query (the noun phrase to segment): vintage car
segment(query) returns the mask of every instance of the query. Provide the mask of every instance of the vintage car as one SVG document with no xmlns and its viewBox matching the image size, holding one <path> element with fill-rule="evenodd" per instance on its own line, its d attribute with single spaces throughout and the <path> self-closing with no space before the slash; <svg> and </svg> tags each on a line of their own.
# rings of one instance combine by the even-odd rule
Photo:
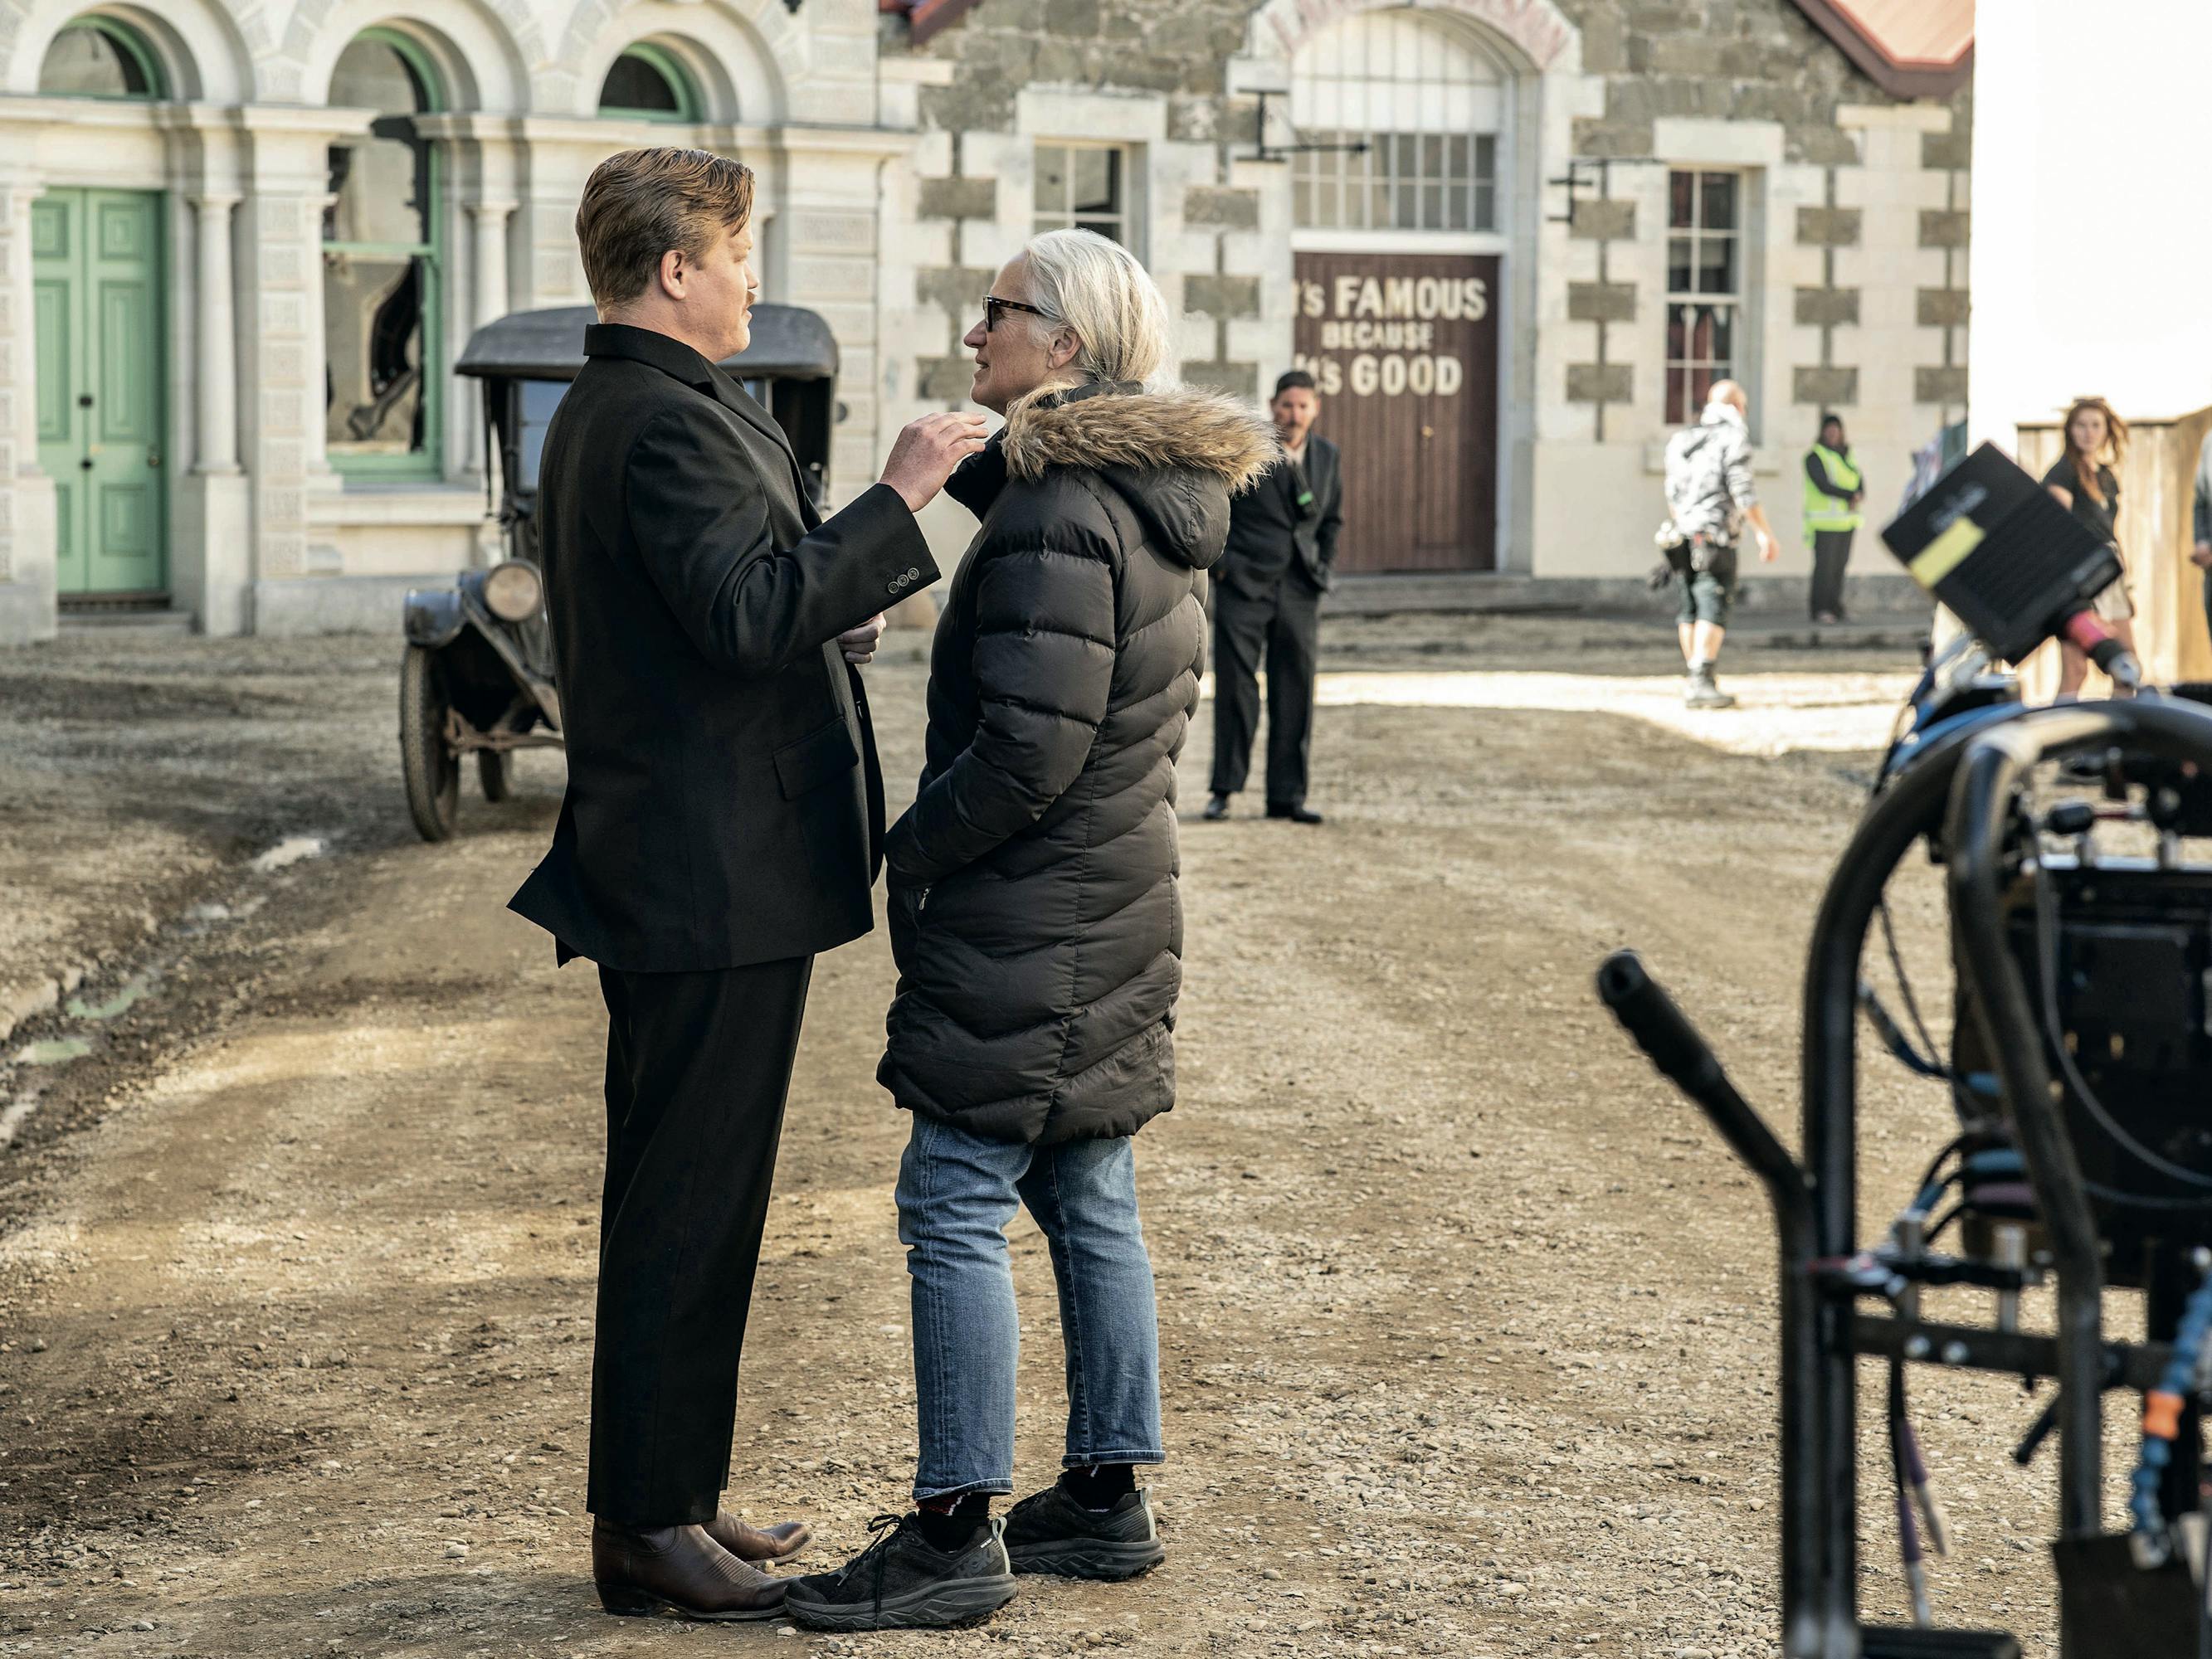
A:
<svg viewBox="0 0 2212 1659">
<path fill-rule="evenodd" d="M 503 533 L 504 557 L 489 568 L 460 572 L 450 586 L 412 590 L 404 599 L 399 727 L 403 779 L 410 816 L 424 840 L 444 841 L 456 830 L 463 758 L 473 753 L 485 799 L 501 801 L 511 787 L 514 751 L 521 747 L 560 745 L 562 719 L 537 542 L 538 464 L 547 424 L 584 362 L 582 333 L 596 316 L 590 307 L 571 307 L 512 313 L 476 331 L 456 366 L 457 374 L 482 381 L 488 453 L 498 458 L 496 515 Z M 795 307 L 758 303 L 753 307 L 751 343 L 722 366 L 769 410 L 786 432 L 817 503 L 826 493 L 838 354 L 827 325 L 817 313 Z"/>
</svg>

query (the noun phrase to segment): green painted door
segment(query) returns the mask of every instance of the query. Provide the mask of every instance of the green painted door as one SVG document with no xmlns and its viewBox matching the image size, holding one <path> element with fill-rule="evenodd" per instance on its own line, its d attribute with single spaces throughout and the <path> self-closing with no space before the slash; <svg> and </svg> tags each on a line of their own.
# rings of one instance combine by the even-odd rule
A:
<svg viewBox="0 0 2212 1659">
<path fill-rule="evenodd" d="M 161 195 L 155 192 L 56 189 L 32 204 L 39 461 L 57 488 L 58 584 L 62 594 L 155 593 L 167 589 Z"/>
</svg>

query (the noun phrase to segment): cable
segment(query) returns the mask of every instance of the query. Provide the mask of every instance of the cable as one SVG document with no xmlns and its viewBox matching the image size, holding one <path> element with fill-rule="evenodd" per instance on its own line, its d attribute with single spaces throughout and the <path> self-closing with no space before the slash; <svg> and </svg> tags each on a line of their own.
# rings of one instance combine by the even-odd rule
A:
<svg viewBox="0 0 2212 1659">
<path fill-rule="evenodd" d="M 2169 1465 L 2190 1393 L 2193 1390 L 2198 1356 L 2212 1328 L 2212 1273 L 2206 1273 L 2187 1299 L 2172 1341 L 2171 1358 L 2157 1387 L 2146 1393 L 2140 1455 L 2130 1481 L 2130 1510 L 2135 1556 L 2139 1566 L 2155 1567 L 2171 1558 L 2171 1535 L 2159 1501 L 2163 1473 Z"/>
<path fill-rule="evenodd" d="M 2056 935 L 2046 902 L 2047 872 L 2038 871 L 2039 968 L 2043 994 L 2045 1042 L 2054 1049 L 2069 1085 L 2093 1116 L 2126 1149 L 2137 1152 L 2154 1164 L 2163 1162 L 2156 1154 L 2138 1147 L 2130 1137 L 2112 1121 L 2081 1074 L 2064 1043 L 2063 1024 L 2056 1011 Z M 2212 1199 L 2142 1194 L 2112 1187 L 2084 1177 L 2083 1188 L 2092 1196 L 2108 1204 L 2148 1212 L 2175 1213 L 2212 1212 Z M 2212 1185 L 2199 1175 L 2184 1170 L 2185 1177 L 2192 1184 Z"/>
<path fill-rule="evenodd" d="M 1961 1151 L 1969 1136 L 1962 1133 L 1946 1144 L 1929 1162 L 1919 1182 L 1917 1190 L 1923 1193 L 1936 1183 L 1938 1172 L 1945 1160 Z M 1946 1184 L 1958 1178 L 1958 1171 L 1946 1179 Z"/>
<path fill-rule="evenodd" d="M 1898 1024 L 1871 986 L 1862 982 L 1858 1002 L 1875 1030 L 1882 1046 L 1896 1061 L 1917 1077 L 1948 1085 L 1955 1080 L 1950 1069 L 1939 1060 L 1923 1054 L 1915 1048 L 1910 1037 Z"/>
<path fill-rule="evenodd" d="M 1953 639 L 1940 653 L 1932 653 L 1923 665 L 1923 672 L 1893 720 L 1889 739 L 1876 770 L 1877 787 L 1888 781 L 1891 765 L 1902 744 L 1921 729 L 1915 722 L 1922 711 L 1922 699 L 1933 690 L 1954 660 L 1981 646 L 1972 634 L 1962 633 Z"/>
<path fill-rule="evenodd" d="M 1872 1023 L 1884 1047 L 1899 1064 L 1919 1077 L 1949 1083 L 1954 1081 L 1951 1071 L 1942 1061 L 1917 1049 L 1907 1034 L 1898 1024 L 1871 984 L 1862 980 L 1858 991 L 1859 1004 Z"/>
<path fill-rule="evenodd" d="M 2038 866 L 2034 883 L 2043 1021 L 2047 1042 L 2054 1052 L 2067 1084 L 2086 1110 L 2118 1145 L 2152 1169 L 2191 1186 L 2212 1189 L 2212 1178 L 2167 1158 L 2141 1143 L 2109 1114 L 2082 1075 L 2065 1042 L 2057 996 L 2057 951 L 2055 907 L 2051 901 L 2049 874 Z"/>
<path fill-rule="evenodd" d="M 1879 1024 L 1887 1020 L 1897 1041 L 1889 1042 L 1890 1031 L 1883 1033 L 1894 1057 L 1919 1075 L 1947 1082 L 1955 1113 L 1961 1121 L 1972 1123 L 1978 1115 L 1964 1081 L 1955 1071 L 1936 1057 L 1940 1052 L 1919 1007 L 1897 939 L 1885 889 L 1876 902 L 1875 914 L 1881 923 L 1887 951 L 1904 1006 L 1924 1052 L 1908 1055 L 1897 1046 L 1905 1039 L 1870 989 L 1863 985 L 1863 999 Z"/>
<path fill-rule="evenodd" d="M 1954 1203 L 1936 1221 L 1930 1225 L 1923 1235 L 1923 1248 L 1932 1245 L 1941 1235 L 1967 1208 L 1964 1199 Z"/>
<path fill-rule="evenodd" d="M 1904 964 L 1885 890 L 1876 907 L 1876 915 L 1881 927 L 1887 951 L 1906 1012 L 1923 1050 L 1929 1054 L 1936 1054 L 1937 1047 L 1921 1012 Z"/>
</svg>

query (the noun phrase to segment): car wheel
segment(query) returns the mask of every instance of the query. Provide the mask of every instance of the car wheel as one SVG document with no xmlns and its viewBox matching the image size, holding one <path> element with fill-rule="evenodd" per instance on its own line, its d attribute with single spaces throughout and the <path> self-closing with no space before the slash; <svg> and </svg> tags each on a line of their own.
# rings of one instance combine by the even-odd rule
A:
<svg viewBox="0 0 2212 1659">
<path fill-rule="evenodd" d="M 422 646 L 409 646 L 403 661 L 400 690 L 399 732 L 403 775 L 410 813 L 420 835 L 427 842 L 442 842 L 453 835 L 458 814 L 459 764 L 445 736 L 449 703 L 443 677 L 434 653 Z"/>
</svg>

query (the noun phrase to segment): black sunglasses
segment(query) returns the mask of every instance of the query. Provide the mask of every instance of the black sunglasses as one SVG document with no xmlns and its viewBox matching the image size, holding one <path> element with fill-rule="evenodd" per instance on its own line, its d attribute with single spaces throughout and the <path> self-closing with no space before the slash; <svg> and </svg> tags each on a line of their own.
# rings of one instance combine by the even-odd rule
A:
<svg viewBox="0 0 2212 1659">
<path fill-rule="evenodd" d="M 986 334 L 992 332 L 1003 314 L 1007 312 L 1020 312 L 1041 317 L 1048 317 L 1048 313 L 1036 306 L 987 295 L 984 300 L 985 319 L 984 324 Z"/>
</svg>

